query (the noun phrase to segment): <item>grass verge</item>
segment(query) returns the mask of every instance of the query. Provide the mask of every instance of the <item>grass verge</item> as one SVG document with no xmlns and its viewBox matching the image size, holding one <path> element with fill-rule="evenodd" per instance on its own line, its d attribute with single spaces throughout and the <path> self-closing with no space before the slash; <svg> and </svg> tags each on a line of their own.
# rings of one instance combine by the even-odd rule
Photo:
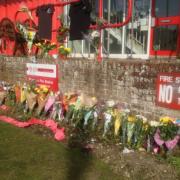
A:
<svg viewBox="0 0 180 180">
<path fill-rule="evenodd" d="M 24 179 L 29 180 L 52 180 L 82 180 L 96 180 L 96 179 L 100 180 L 119 179 L 116 174 L 113 173 L 109 166 L 98 160 L 90 155 L 81 152 L 77 149 L 69 149 L 65 147 L 62 143 L 47 139 L 34 134 L 24 129 L 17 128 L 5 123 L 0 122 L 0 172 L 1 180 L 20 180 Z"/>
</svg>

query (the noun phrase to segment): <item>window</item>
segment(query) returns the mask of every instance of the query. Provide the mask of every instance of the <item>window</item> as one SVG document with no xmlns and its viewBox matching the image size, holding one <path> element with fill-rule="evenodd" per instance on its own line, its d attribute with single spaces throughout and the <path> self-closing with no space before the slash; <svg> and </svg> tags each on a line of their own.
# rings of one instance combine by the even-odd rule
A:
<svg viewBox="0 0 180 180">
<path fill-rule="evenodd" d="M 155 27 L 155 31 L 154 42 L 153 46 L 154 50 L 171 50 L 173 51 L 177 49 L 177 45 L 178 31 L 178 26 L 176 25 L 168 25 L 170 26 L 165 26 Z"/>
<path fill-rule="evenodd" d="M 176 16 L 180 15 L 180 0 L 155 0 L 155 13 L 156 17 L 163 17 Z"/>
</svg>

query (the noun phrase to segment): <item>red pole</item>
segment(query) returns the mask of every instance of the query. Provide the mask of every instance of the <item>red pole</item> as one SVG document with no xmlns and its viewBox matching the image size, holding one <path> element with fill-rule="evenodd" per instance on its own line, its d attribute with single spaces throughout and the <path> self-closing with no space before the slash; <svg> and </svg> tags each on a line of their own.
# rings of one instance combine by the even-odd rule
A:
<svg viewBox="0 0 180 180">
<path fill-rule="evenodd" d="M 101 28 L 101 29 L 110 28 L 116 28 L 121 27 L 127 24 L 128 24 L 131 19 L 132 15 L 133 1 L 134 0 L 128 0 L 128 11 L 126 19 L 124 22 L 116 23 L 115 24 L 109 23 L 104 23 L 104 24 Z M 102 0 L 99 0 L 100 4 L 99 2 L 99 8 L 101 7 L 102 8 L 104 7 L 102 6 L 103 4 Z M 97 25 L 94 25 L 89 28 L 93 29 L 97 29 Z M 99 9 L 99 16 L 100 18 L 100 11 L 102 14 L 102 10 Z"/>
</svg>

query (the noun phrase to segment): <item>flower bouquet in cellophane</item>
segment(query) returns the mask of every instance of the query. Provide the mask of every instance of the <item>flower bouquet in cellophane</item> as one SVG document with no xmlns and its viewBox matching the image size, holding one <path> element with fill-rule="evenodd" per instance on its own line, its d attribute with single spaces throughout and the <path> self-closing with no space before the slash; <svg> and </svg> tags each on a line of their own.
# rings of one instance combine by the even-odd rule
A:
<svg viewBox="0 0 180 180">
<path fill-rule="evenodd" d="M 28 110 L 32 112 L 37 102 L 37 94 L 35 90 L 36 86 L 36 85 L 33 81 L 27 88 L 27 90 L 25 94 L 26 98 L 26 110 Z"/>
<path fill-rule="evenodd" d="M 158 148 L 159 151 L 163 149 L 166 151 L 171 150 L 177 145 L 180 139 L 179 131 L 179 127 L 175 124 L 175 119 L 167 116 L 163 116 L 165 117 L 160 117 L 160 123 L 156 130 L 155 134 L 154 135 L 154 139 L 156 143 L 159 147 Z M 155 151 L 154 151 L 155 153 L 157 152 Z"/>
<path fill-rule="evenodd" d="M 26 84 L 21 84 L 19 83 L 15 85 L 14 88 L 15 95 L 16 99 L 16 103 L 20 103 L 23 104 L 25 102 L 26 98 L 25 94 L 26 90 L 27 89 Z"/>
<path fill-rule="evenodd" d="M 3 103 L 7 95 L 7 92 L 3 90 L 0 89 L 0 105 Z"/>
<path fill-rule="evenodd" d="M 35 90 L 37 94 L 37 106 L 38 104 L 36 111 L 37 115 L 40 115 L 45 106 L 46 103 L 48 99 L 48 95 L 49 89 L 44 85 L 42 85 L 36 88 L 35 89 Z"/>
<path fill-rule="evenodd" d="M 60 20 L 60 26 L 57 31 L 57 39 L 59 43 L 63 44 L 65 41 L 69 33 L 69 28 L 65 22 L 64 20 L 65 18 L 63 14 L 61 15 L 60 15 L 58 19 Z"/>
<path fill-rule="evenodd" d="M 31 54 L 31 50 L 32 48 L 33 42 L 35 38 L 36 33 L 35 29 L 29 27 L 25 27 L 27 26 L 18 22 L 16 25 L 17 29 L 21 35 L 27 43 L 28 54 Z"/>
</svg>

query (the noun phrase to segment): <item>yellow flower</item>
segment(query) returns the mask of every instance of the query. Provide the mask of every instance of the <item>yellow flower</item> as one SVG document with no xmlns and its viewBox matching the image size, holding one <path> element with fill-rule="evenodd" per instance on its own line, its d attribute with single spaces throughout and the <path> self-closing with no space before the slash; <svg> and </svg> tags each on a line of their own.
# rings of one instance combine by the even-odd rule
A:
<svg viewBox="0 0 180 180">
<path fill-rule="evenodd" d="M 28 91 L 32 90 L 30 89 L 32 88 L 28 87 Z"/>
<path fill-rule="evenodd" d="M 145 131 L 147 131 L 149 127 L 149 124 L 147 123 L 142 125 L 144 126 L 143 127 Z"/>
<path fill-rule="evenodd" d="M 49 90 L 47 86 L 43 85 L 41 85 L 40 88 L 43 93 L 47 93 Z"/>
<path fill-rule="evenodd" d="M 134 115 L 129 115 L 128 118 L 128 122 L 135 122 L 136 118 Z"/>
<path fill-rule="evenodd" d="M 71 52 L 71 48 L 65 48 L 65 52 L 66 50 L 69 54 Z"/>
<path fill-rule="evenodd" d="M 175 120 L 173 118 L 166 116 L 165 117 L 161 117 L 160 120 L 161 123 L 166 124 L 173 122 Z"/>
<path fill-rule="evenodd" d="M 37 47 L 41 47 L 41 43 L 37 43 L 35 44 Z"/>
<path fill-rule="evenodd" d="M 44 93 L 47 93 L 49 90 L 46 86 L 43 90 Z"/>
</svg>

